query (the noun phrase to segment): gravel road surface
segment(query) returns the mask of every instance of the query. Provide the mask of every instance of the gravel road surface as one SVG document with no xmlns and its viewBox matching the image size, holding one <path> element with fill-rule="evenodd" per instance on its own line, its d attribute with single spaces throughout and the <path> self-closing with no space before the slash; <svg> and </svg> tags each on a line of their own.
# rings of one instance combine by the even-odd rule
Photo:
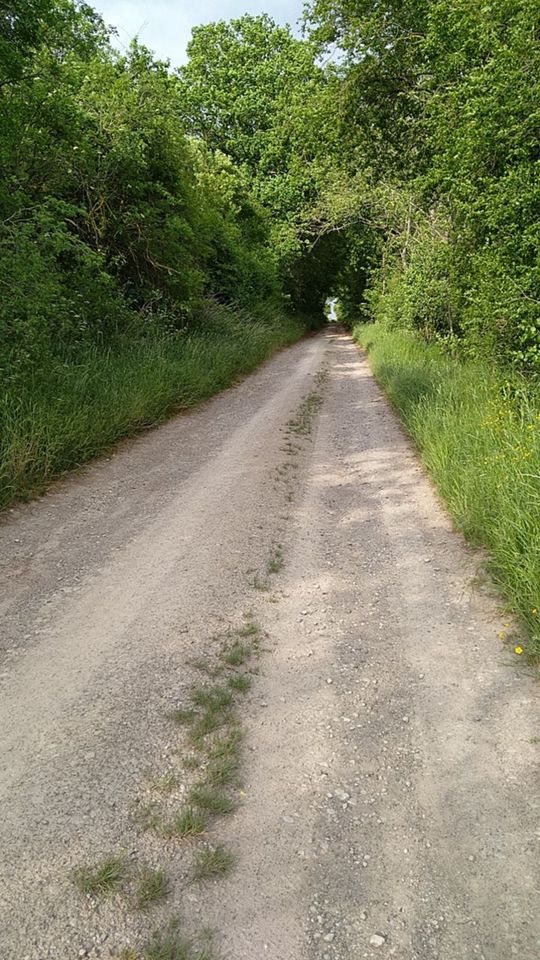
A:
<svg viewBox="0 0 540 960">
<path fill-rule="evenodd" d="M 497 635 L 508 621 L 498 597 L 476 585 L 482 561 L 453 530 L 402 431 L 351 338 L 331 329 L 281 353 L 240 384 L 190 413 L 119 447 L 110 455 L 57 484 L 40 500 L 8 510 L 0 526 L 0 960 L 72 960 L 77 957 L 115 958 L 176 915 L 189 935 L 213 927 L 216 956 L 233 960 L 374 960 L 537 960 L 540 955 L 540 826 L 538 686 Z M 188 702 L 198 659 L 249 617 L 266 632 L 258 673 L 240 710 L 247 737 L 238 808 L 212 825 L 212 839 L 233 848 L 238 860 L 232 875 L 202 885 L 188 883 L 195 846 L 141 829 L 140 815 L 164 773 L 179 780 L 170 804 L 182 797 L 182 734 L 170 721 L 170 710 Z M 129 890 L 102 898 L 82 895 L 72 882 L 73 869 L 99 860 L 118 850 L 131 862 L 165 869 L 169 878 L 169 898 L 145 911 L 136 910 Z M 268 567 L 277 550 L 284 556 L 273 571 Z"/>
</svg>

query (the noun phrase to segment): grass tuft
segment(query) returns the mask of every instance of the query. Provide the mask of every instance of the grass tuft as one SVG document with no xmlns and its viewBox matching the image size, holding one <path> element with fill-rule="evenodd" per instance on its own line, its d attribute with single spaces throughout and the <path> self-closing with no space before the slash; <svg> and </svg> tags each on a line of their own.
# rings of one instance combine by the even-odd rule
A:
<svg viewBox="0 0 540 960">
<path fill-rule="evenodd" d="M 179 930 L 179 925 L 177 921 L 173 921 L 164 931 L 156 931 L 143 952 L 144 960 L 213 960 L 214 955 L 207 937 L 203 943 L 195 944 L 183 937 Z"/>
<path fill-rule="evenodd" d="M 167 794 L 172 792 L 179 786 L 180 782 L 179 778 L 176 774 L 169 772 L 159 777 L 158 777 L 151 782 L 151 786 L 153 790 L 159 793 Z"/>
<path fill-rule="evenodd" d="M 223 651 L 222 656 L 223 661 L 229 666 L 234 667 L 239 667 L 243 665 L 249 660 L 253 653 L 253 644 L 235 640 L 230 646 Z"/>
<path fill-rule="evenodd" d="M 202 811 L 189 806 L 185 808 L 171 821 L 162 825 L 161 831 L 166 838 L 189 838 L 199 836 L 205 833 L 208 823 L 206 814 Z"/>
<path fill-rule="evenodd" d="M 155 870 L 149 867 L 142 867 L 136 890 L 136 898 L 137 906 L 141 909 L 146 909 L 151 905 L 165 898 L 169 892 L 168 880 L 164 871 L 159 869 Z"/>
<path fill-rule="evenodd" d="M 235 803 L 232 798 L 216 786 L 201 784 L 193 787 L 190 792 L 189 797 L 190 802 L 199 810 L 202 810 L 209 814 L 216 815 L 221 815 L 231 813 L 235 808 Z"/>
<path fill-rule="evenodd" d="M 135 807 L 133 814 L 133 818 L 135 822 L 141 830 L 159 830 L 162 826 L 158 805 L 154 802 L 148 802 Z"/>
<path fill-rule="evenodd" d="M 215 740 L 209 752 L 209 757 L 211 760 L 221 758 L 235 758 L 239 759 L 241 754 L 241 748 L 244 737 L 242 729 L 238 726 L 234 726 L 226 736 Z"/>
<path fill-rule="evenodd" d="M 221 685 L 217 685 L 210 688 L 199 688 L 192 691 L 191 698 L 194 704 L 207 710 L 213 712 L 219 712 L 231 706 L 233 701 L 232 691 Z"/>
<path fill-rule="evenodd" d="M 201 759 L 196 754 L 191 754 L 184 757 L 183 762 L 185 768 L 189 770 L 196 770 L 200 768 L 201 764 Z"/>
<path fill-rule="evenodd" d="M 288 433 L 297 436 L 305 438 L 309 437 L 311 434 L 315 417 L 318 410 L 322 403 L 322 395 L 317 391 L 311 391 L 303 400 L 294 416 L 288 421 Z M 316 381 L 319 386 L 323 386 L 326 377 L 322 374 L 321 377 L 316 377 Z"/>
<path fill-rule="evenodd" d="M 196 721 L 191 727 L 190 738 L 194 746 L 202 748 L 205 740 L 208 736 L 215 732 L 228 723 L 232 721 L 232 715 L 230 710 L 216 709 L 209 708 Z"/>
<path fill-rule="evenodd" d="M 196 880 L 201 881 L 219 876 L 223 876 L 230 872 L 235 863 L 235 858 L 233 853 L 221 845 L 213 847 L 209 847 L 196 853 L 194 868 L 194 876 Z"/>
<path fill-rule="evenodd" d="M 80 867 L 74 873 L 73 878 L 76 885 L 82 893 L 103 896 L 109 894 L 121 884 L 127 875 L 127 863 L 125 855 L 117 855 L 108 858 L 93 867 Z"/>
<path fill-rule="evenodd" d="M 261 592 L 267 592 L 269 589 L 269 584 L 267 580 L 262 578 L 257 574 L 253 579 L 252 584 L 253 588 Z"/>
<path fill-rule="evenodd" d="M 283 569 L 284 563 L 283 551 L 282 546 L 280 544 L 276 545 L 268 562 L 267 568 L 267 572 L 269 575 L 278 573 Z"/>
<path fill-rule="evenodd" d="M 225 786 L 238 783 L 238 773 L 240 762 L 238 756 L 221 756 L 211 760 L 208 764 L 205 771 L 205 781 L 212 787 Z"/>
<path fill-rule="evenodd" d="M 237 635 L 241 638 L 245 638 L 254 637 L 258 636 L 259 632 L 259 628 L 256 623 L 250 621 L 242 627 L 237 630 Z"/>
<path fill-rule="evenodd" d="M 228 683 L 232 690 L 236 692 L 246 693 L 250 690 L 252 683 L 252 677 L 248 674 L 244 673 L 242 674 L 238 674 L 228 679 Z"/>
</svg>

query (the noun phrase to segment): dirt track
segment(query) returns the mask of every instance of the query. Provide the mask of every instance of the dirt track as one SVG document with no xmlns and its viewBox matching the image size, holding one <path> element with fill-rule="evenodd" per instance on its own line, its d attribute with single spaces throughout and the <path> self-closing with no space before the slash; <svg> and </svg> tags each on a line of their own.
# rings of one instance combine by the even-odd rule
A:
<svg viewBox="0 0 540 960">
<path fill-rule="evenodd" d="M 472 587 L 479 561 L 452 530 L 399 427 L 350 338 L 325 333 L 285 351 L 244 382 L 197 410 L 119 448 L 113 455 L 54 487 L 43 500 L 11 510 L 0 529 L 0 611 L 3 623 L 0 660 L 0 960 L 70 960 L 76 956 L 110 957 L 176 912 L 190 931 L 211 924 L 220 955 L 235 960 L 348 960 L 379 957 L 416 960 L 535 960 L 540 956 L 538 734 L 538 688 L 496 637 L 504 620 L 500 604 Z M 192 661 L 218 633 L 239 624 L 248 610 L 269 634 L 259 676 L 242 709 L 249 740 L 240 808 L 215 826 L 216 837 L 234 847 L 239 863 L 232 876 L 201 888 L 184 886 L 189 850 L 138 830 L 132 815 L 152 779 L 177 763 L 175 732 L 166 714 L 185 697 L 194 679 Z M 165 868 L 172 879 L 171 896 L 148 915 L 130 910 L 118 896 L 101 904 L 82 899 L 69 880 L 72 868 L 118 850 Z M 311 433 L 298 441 L 294 459 L 286 445 L 287 422 L 314 388 L 323 397 Z M 270 591 L 256 589 L 276 542 L 283 544 L 285 568 L 271 577 Z M 329 371 L 325 386 L 315 385 L 321 367 Z"/>
</svg>

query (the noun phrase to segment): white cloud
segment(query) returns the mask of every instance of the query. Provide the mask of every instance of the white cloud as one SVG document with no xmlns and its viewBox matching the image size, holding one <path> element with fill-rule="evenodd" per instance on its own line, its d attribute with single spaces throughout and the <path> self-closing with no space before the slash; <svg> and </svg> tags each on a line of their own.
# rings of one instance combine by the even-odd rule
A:
<svg viewBox="0 0 540 960">
<path fill-rule="evenodd" d="M 125 48 L 134 35 L 160 57 L 170 59 L 173 66 L 184 62 L 186 46 L 190 38 L 192 27 L 198 24 L 240 16 L 245 13 L 258 14 L 266 11 L 279 22 L 294 25 L 301 15 L 304 0 L 202 0 L 195 6 L 188 0 L 113 0 L 93 0 L 92 4 L 104 18 L 105 22 L 118 29 L 118 46 Z"/>
</svg>

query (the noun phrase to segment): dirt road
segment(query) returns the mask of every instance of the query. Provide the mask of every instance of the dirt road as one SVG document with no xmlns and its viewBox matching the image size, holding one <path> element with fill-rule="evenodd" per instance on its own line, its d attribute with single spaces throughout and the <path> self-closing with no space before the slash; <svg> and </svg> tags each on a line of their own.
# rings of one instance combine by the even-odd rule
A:
<svg viewBox="0 0 540 960">
<path fill-rule="evenodd" d="M 117 449 L 115 453 L 55 487 L 43 499 L 10 512 L 0 528 L 2 647 L 0 666 L 0 957 L 4 960 L 69 960 L 78 956 L 113 957 L 176 914 L 190 933 L 207 924 L 216 930 L 215 952 L 232 960 L 351 960 L 380 957 L 416 960 L 536 960 L 540 955 L 539 865 L 538 687 L 496 637 L 505 619 L 499 603 L 472 587 L 479 561 L 452 530 L 394 417 L 350 338 L 326 333 L 283 352 L 245 381 L 203 407 Z M 240 710 L 247 737 L 238 809 L 213 823 L 212 834 L 238 855 L 232 875 L 201 885 L 185 883 L 194 846 L 142 830 L 136 815 L 164 773 L 183 778 L 177 729 L 171 724 L 170 711 L 186 702 L 196 677 L 195 660 L 248 616 L 267 634 L 254 683 Z M 165 868 L 170 879 L 169 897 L 147 911 L 134 910 L 128 896 L 83 897 L 71 881 L 72 870 L 120 850 L 131 860 Z"/>
</svg>

